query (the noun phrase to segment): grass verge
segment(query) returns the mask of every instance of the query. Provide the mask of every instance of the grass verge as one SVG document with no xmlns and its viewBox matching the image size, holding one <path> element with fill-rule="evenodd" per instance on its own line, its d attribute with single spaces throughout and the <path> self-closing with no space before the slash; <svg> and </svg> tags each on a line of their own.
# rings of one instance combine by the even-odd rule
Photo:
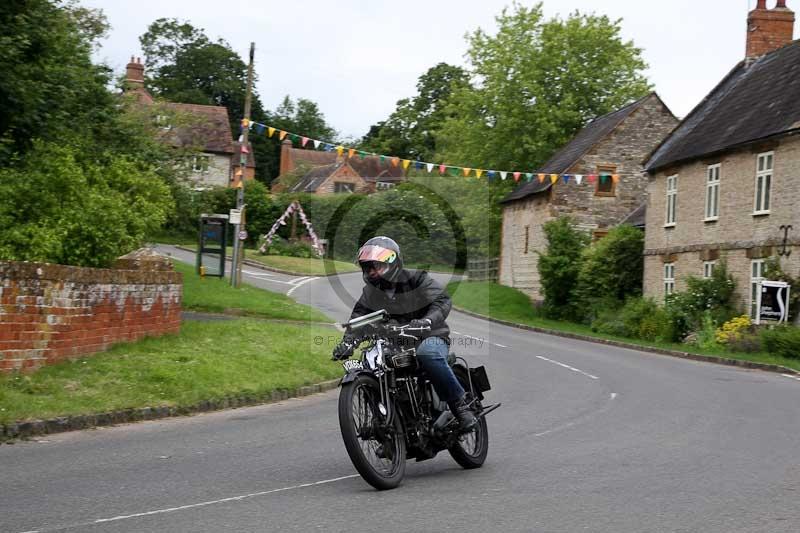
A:
<svg viewBox="0 0 800 533">
<path fill-rule="evenodd" d="M 244 284 L 239 289 L 231 287 L 227 278 L 206 277 L 202 278 L 195 273 L 195 267 L 174 260 L 175 270 L 184 274 L 183 309 L 188 310 L 223 313 L 231 313 L 277 319 L 324 322 L 332 322 L 330 318 L 313 308 L 297 303 L 289 297 Z"/>
<path fill-rule="evenodd" d="M 747 353 L 731 352 L 722 348 L 712 349 L 703 349 L 694 345 L 662 342 L 652 342 L 594 332 L 587 325 L 544 318 L 538 314 L 525 294 L 515 289 L 491 282 L 453 282 L 446 286 L 455 306 L 476 313 L 493 318 L 506 321 L 544 329 L 627 343 L 632 345 L 740 360 L 775 365 L 800 370 L 800 360 L 775 356 L 765 352 Z"/>
<path fill-rule="evenodd" d="M 244 318 L 217 322 L 184 322 L 180 334 L 146 339 L 135 343 L 118 345 L 107 352 L 46 367 L 27 375 L 0 375 L 0 424 L 29 419 L 44 419 L 60 416 L 92 414 L 138 407 L 189 406 L 205 400 L 215 400 L 236 395 L 260 394 L 318 383 L 341 375 L 340 364 L 330 361 L 330 351 L 341 335 L 334 329 L 321 326 L 281 324 Z"/>
<path fill-rule="evenodd" d="M 360 270 L 359 267 L 352 263 L 327 259 L 293 257 L 289 256 L 267 255 L 263 255 L 254 249 L 245 249 L 245 258 L 262 264 L 268 267 L 286 271 L 300 275 L 326 275 L 330 273 L 341 273 L 356 272 Z M 197 244 L 182 244 L 181 246 L 188 249 L 197 250 Z M 233 250 L 231 246 L 226 247 L 227 256 L 232 256 Z"/>
</svg>

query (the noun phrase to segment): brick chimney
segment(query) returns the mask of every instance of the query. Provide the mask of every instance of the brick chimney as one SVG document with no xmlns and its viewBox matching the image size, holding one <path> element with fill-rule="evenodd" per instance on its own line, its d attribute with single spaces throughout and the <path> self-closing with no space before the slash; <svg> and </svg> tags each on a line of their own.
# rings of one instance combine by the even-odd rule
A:
<svg viewBox="0 0 800 533">
<path fill-rule="evenodd" d="M 126 90 L 134 91 L 135 90 L 144 88 L 144 68 L 140 58 L 135 58 L 131 55 L 131 61 L 126 66 L 126 73 L 125 86 Z"/>
<path fill-rule="evenodd" d="M 279 175 L 283 175 L 288 172 L 295 168 L 294 163 L 292 159 L 291 151 L 293 144 L 289 139 L 284 139 L 281 145 L 280 168 Z"/>
<path fill-rule="evenodd" d="M 757 0 L 757 6 L 748 14 L 747 27 L 746 58 L 751 59 L 765 54 L 792 42 L 795 17 L 795 13 L 786 6 L 786 0 L 778 0 L 774 9 L 767 9 L 766 0 Z"/>
</svg>

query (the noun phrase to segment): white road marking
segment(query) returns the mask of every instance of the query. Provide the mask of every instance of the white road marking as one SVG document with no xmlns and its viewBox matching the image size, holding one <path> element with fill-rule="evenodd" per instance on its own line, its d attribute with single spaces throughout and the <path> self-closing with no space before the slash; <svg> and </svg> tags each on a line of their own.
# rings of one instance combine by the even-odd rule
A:
<svg viewBox="0 0 800 533">
<path fill-rule="evenodd" d="M 294 284 L 294 286 L 287 292 L 287 296 L 291 296 L 291 295 L 296 289 L 309 282 L 310 282 L 320 278 L 317 277 L 310 277 L 298 283 Z"/>
<path fill-rule="evenodd" d="M 255 272 L 243 270 L 243 274 L 247 274 L 249 276 L 259 279 L 259 281 L 265 281 L 271 283 L 289 284 L 289 285 L 293 284 L 291 282 L 274 279 L 270 278 L 274 275 L 260 272 Z"/>
<path fill-rule="evenodd" d="M 275 489 L 215 500 L 175 507 L 150 511 L 128 515 L 123 515 L 110 518 L 98 519 L 93 522 L 96 524 L 117 521 L 146 516 L 150 516 L 206 506 L 233 501 L 239 501 L 250 498 L 309 487 L 325 484 L 352 478 L 359 477 L 358 474 L 336 478 Z"/>
<path fill-rule="evenodd" d="M 263 271 L 254 271 L 243 269 L 242 268 L 242 272 L 250 275 L 257 276 L 274 276 L 275 274 Z"/>
<path fill-rule="evenodd" d="M 781 374 L 782 376 L 799 381 L 800 381 L 800 377 L 794 375 L 788 374 Z"/>
<path fill-rule="evenodd" d="M 504 348 L 508 348 L 509 347 L 501 344 L 493 343 L 492 344 L 498 347 Z"/>
<path fill-rule="evenodd" d="M 289 281 L 290 284 L 296 284 L 301 281 L 307 279 L 312 276 L 305 276 L 303 277 L 295 278 Z"/>
<path fill-rule="evenodd" d="M 538 358 L 545 361 L 553 363 L 568 369 L 575 372 L 582 374 L 592 379 L 599 379 L 598 377 L 587 373 L 581 370 L 565 364 L 542 356 L 535 356 Z"/>
</svg>

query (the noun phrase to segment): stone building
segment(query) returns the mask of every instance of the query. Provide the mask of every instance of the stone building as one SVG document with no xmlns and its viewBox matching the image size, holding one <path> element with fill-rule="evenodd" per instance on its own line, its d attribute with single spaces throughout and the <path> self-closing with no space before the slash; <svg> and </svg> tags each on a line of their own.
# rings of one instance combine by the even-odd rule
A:
<svg viewBox="0 0 800 533">
<path fill-rule="evenodd" d="M 800 111 L 800 41 L 792 41 L 795 16 L 781 0 L 774 9 L 766 9 L 766 0 L 760 0 L 748 17 L 746 55 L 661 144 L 646 164 L 650 179 L 646 223 L 644 292 L 660 300 L 668 293 L 685 289 L 687 276 L 707 277 L 723 259 L 735 278 L 742 307 L 753 313 L 755 292 L 767 258 L 779 256 L 785 271 L 794 276 L 800 274 Z"/>
<path fill-rule="evenodd" d="M 641 163 L 675 126 L 679 122 L 655 92 L 616 111 L 598 118 L 589 123 L 568 143 L 556 152 L 536 173 L 548 174 L 548 178 L 541 182 L 535 178 L 519 187 L 502 200 L 503 206 L 502 236 L 499 279 L 500 283 L 521 290 L 536 300 L 542 299 L 537 263 L 538 253 L 546 249 L 546 241 L 543 229 L 544 223 L 562 216 L 571 216 L 578 227 L 600 238 L 645 201 L 647 179 Z M 593 182 L 585 178 L 580 185 L 573 179 L 565 183 L 560 179 L 552 184 L 549 174 L 594 176 Z"/>
<path fill-rule="evenodd" d="M 391 163 L 390 159 L 381 160 L 379 156 L 350 156 L 347 152 L 339 153 L 294 148 L 290 140 L 286 139 L 282 142 L 281 149 L 280 174 L 271 185 L 272 192 L 302 192 L 314 194 L 349 193 L 370 193 L 391 188 L 405 180 L 405 173 L 401 165 Z"/>
<path fill-rule="evenodd" d="M 241 143 L 233 141 L 227 108 L 219 106 L 165 102 L 155 102 L 144 86 L 144 66 L 140 60 L 132 58 L 126 69 L 125 94 L 134 98 L 139 104 L 152 110 L 153 119 L 162 131 L 161 138 L 164 142 L 181 149 L 189 149 L 193 152 L 186 163 L 188 168 L 186 180 L 192 187 L 200 189 L 213 186 L 236 187 L 241 180 L 240 169 Z M 252 180 L 255 176 L 255 161 L 250 147 L 246 152 L 247 162 L 243 176 L 244 180 Z"/>
</svg>

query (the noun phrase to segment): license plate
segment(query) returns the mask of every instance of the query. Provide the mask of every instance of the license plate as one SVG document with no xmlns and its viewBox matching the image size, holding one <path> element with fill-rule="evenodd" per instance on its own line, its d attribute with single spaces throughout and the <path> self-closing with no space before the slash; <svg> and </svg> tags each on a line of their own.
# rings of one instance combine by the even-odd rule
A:
<svg viewBox="0 0 800 533">
<path fill-rule="evenodd" d="M 363 369 L 363 363 L 359 360 L 345 360 L 342 364 L 346 372 L 350 372 Z"/>
</svg>

